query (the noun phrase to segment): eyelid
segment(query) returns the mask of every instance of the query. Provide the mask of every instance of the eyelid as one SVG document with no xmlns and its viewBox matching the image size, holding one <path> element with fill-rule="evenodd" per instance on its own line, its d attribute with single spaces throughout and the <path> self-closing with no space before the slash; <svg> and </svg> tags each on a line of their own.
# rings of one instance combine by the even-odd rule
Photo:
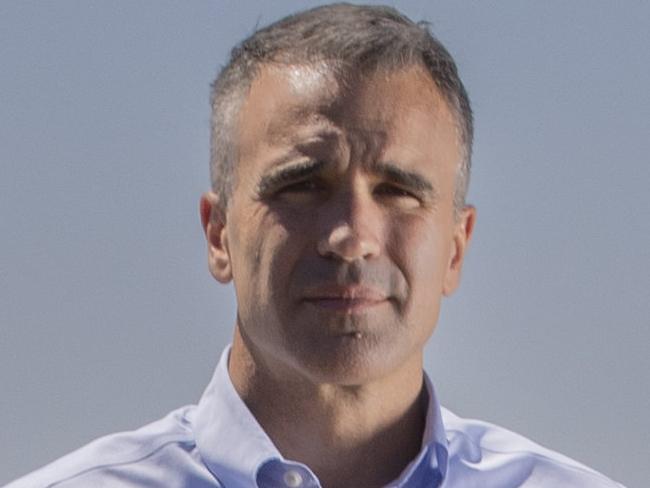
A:
<svg viewBox="0 0 650 488">
<path fill-rule="evenodd" d="M 310 186 L 309 190 L 310 189 L 319 189 L 321 185 L 320 186 L 319 182 L 317 178 L 308 178 L 304 179 L 300 179 L 281 186 L 276 189 L 276 193 L 280 193 L 286 191 L 290 191 L 297 188 Z"/>
<path fill-rule="evenodd" d="M 415 191 L 414 190 L 392 182 L 383 182 L 376 185 L 375 189 L 387 189 L 394 190 L 396 194 L 402 193 L 404 197 L 405 196 L 411 197 L 419 200 L 423 199 L 419 192 Z"/>
<path fill-rule="evenodd" d="M 312 182 L 310 183 L 318 184 L 322 183 L 323 178 L 320 170 L 315 169 L 315 168 L 306 173 L 291 174 L 289 171 L 287 174 L 281 174 L 277 180 L 276 191 L 289 186 L 307 183 Z M 314 164 L 314 167 L 322 165 L 319 161 L 307 161 L 303 164 Z"/>
<path fill-rule="evenodd" d="M 310 179 L 317 175 L 325 163 L 321 161 L 309 160 L 302 160 L 276 169 L 264 176 L 257 186 L 257 194 L 259 198 L 269 197 L 286 187 L 304 180 Z"/>
</svg>

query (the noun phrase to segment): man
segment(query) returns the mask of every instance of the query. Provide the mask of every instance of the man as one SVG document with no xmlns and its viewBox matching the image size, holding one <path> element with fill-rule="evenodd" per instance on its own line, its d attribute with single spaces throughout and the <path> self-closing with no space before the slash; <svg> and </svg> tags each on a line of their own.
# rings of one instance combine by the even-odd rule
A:
<svg viewBox="0 0 650 488">
<path fill-rule="evenodd" d="M 441 297 L 455 291 L 477 213 L 465 201 L 471 156 L 472 120 L 469 102 L 452 58 L 424 26 L 415 24 L 391 8 L 331 5 L 289 17 L 259 31 L 236 48 L 213 86 L 212 190 L 201 198 L 200 213 L 207 240 L 210 273 L 221 283 L 234 282 L 238 308 L 232 346 L 224 352 L 213 379 L 197 406 L 184 407 L 137 431 L 105 437 L 8 486 L 12 487 L 325 487 L 620 487 L 589 468 L 496 426 L 459 418 L 440 406 L 431 382 L 422 371 L 423 347 L 436 326 Z"/>
</svg>

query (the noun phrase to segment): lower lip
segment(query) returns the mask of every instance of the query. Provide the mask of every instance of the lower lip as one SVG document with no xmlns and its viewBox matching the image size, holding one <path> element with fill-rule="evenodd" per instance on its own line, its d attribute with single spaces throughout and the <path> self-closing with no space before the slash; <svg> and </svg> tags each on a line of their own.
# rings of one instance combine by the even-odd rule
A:
<svg viewBox="0 0 650 488">
<path fill-rule="evenodd" d="M 386 300 L 375 300 L 353 299 L 346 299 L 324 298 L 322 299 L 309 299 L 307 302 L 317 307 L 325 309 L 347 313 L 357 313 L 367 311 L 386 302 Z"/>
</svg>

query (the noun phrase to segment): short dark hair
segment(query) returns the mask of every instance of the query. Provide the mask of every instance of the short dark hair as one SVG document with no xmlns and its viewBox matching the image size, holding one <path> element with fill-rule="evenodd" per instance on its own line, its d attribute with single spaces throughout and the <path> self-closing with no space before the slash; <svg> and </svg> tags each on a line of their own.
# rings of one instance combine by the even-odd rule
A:
<svg viewBox="0 0 650 488">
<path fill-rule="evenodd" d="M 385 6 L 365 6 L 340 3 L 318 7 L 291 15 L 257 31 L 233 48 L 229 62 L 221 70 L 213 84 L 211 96 L 212 116 L 210 173 L 213 190 L 218 194 L 225 209 L 231 196 L 235 166 L 238 158 L 235 131 L 239 113 L 252 83 L 262 66 L 268 64 L 306 64 L 326 62 L 338 71 L 365 70 L 376 68 L 396 69 L 416 65 L 425 68 L 456 117 L 462 155 L 458 171 L 454 200 L 456 211 L 463 207 L 469 180 L 473 134 L 473 119 L 468 95 L 459 76 L 455 62 L 447 50 L 432 34 L 426 22 L 414 22 L 393 8 Z"/>
</svg>

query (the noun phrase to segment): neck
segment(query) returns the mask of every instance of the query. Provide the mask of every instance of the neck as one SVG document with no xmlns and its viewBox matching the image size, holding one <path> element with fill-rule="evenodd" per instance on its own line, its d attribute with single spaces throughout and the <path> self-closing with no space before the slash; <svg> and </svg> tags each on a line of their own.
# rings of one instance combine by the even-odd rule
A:
<svg viewBox="0 0 650 488">
<path fill-rule="evenodd" d="M 229 372 L 236 390 L 262 427 L 284 457 L 308 465 L 326 488 L 349 486 L 382 486 L 395 479 L 420 451 L 424 428 L 427 404 L 427 393 L 423 385 L 421 356 L 388 376 L 358 385 L 339 385 L 332 383 L 315 383 L 285 367 L 259 364 L 236 328 L 229 364 Z"/>
</svg>

